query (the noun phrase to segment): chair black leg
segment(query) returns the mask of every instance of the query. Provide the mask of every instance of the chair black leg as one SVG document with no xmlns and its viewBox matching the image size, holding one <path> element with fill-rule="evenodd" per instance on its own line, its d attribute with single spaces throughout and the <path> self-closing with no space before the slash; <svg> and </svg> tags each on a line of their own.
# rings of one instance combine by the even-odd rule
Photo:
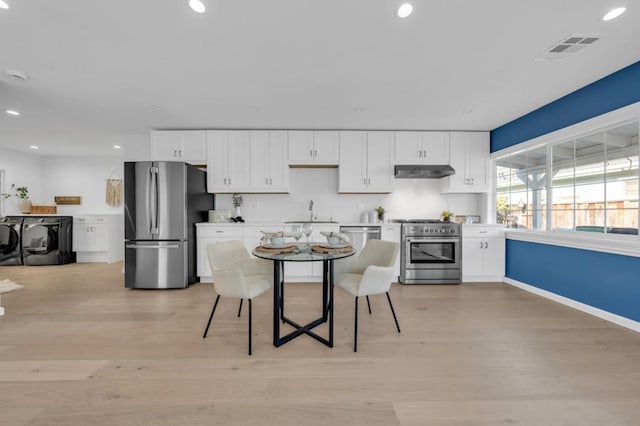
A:
<svg viewBox="0 0 640 426">
<path fill-rule="evenodd" d="M 369 298 L 368 294 L 366 297 L 368 308 L 368 310 L 370 315 L 372 314 Z"/>
<path fill-rule="evenodd" d="M 388 292 L 386 292 L 387 299 L 392 312 L 393 316 L 397 329 L 399 333 L 401 332 L 400 329 L 398 322 L 393 306 Z"/>
<path fill-rule="evenodd" d="M 358 324 L 358 298 L 356 295 L 355 300 L 355 310 L 354 331 L 354 352 L 357 352 L 357 344 Z"/>
<path fill-rule="evenodd" d="M 208 321 L 206 328 L 203 335 L 203 338 L 206 338 L 208 330 L 215 312 L 220 296 L 221 295 L 217 295 L 215 302 Z"/>
<path fill-rule="evenodd" d="M 249 316 L 248 335 L 249 333 L 248 340 L 248 354 L 251 355 L 252 353 L 252 303 L 251 299 L 248 299 L 249 311 Z"/>
<path fill-rule="evenodd" d="M 242 306 L 243 302 L 243 299 L 240 299 L 239 309 L 238 312 L 237 316 L 240 317 L 241 315 Z"/>
</svg>

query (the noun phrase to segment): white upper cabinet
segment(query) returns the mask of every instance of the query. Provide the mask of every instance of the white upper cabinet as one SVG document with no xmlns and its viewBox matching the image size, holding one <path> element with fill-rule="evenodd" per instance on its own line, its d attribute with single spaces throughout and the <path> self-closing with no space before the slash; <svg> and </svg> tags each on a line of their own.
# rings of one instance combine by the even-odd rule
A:
<svg viewBox="0 0 640 426">
<path fill-rule="evenodd" d="M 489 132 L 451 132 L 451 160 L 450 165 L 455 170 L 455 174 L 441 179 L 441 192 L 446 193 L 485 193 L 489 191 L 490 187 L 490 137 Z"/>
<path fill-rule="evenodd" d="M 393 146 L 394 136 L 393 132 L 375 131 L 370 132 L 358 131 L 341 131 L 340 136 L 339 193 L 361 193 L 368 192 L 387 193 L 393 191 Z"/>
<path fill-rule="evenodd" d="M 242 131 L 214 130 L 206 132 L 208 158 L 207 165 L 207 190 L 211 193 L 251 192 L 251 186 L 250 131 Z"/>
<path fill-rule="evenodd" d="M 426 132 L 410 131 L 395 131 L 395 164 L 404 165 L 444 165 L 449 164 L 450 159 L 449 132 L 442 132 L 430 131 Z"/>
<path fill-rule="evenodd" d="M 338 165 L 339 159 L 339 131 L 289 131 L 289 165 Z"/>
<path fill-rule="evenodd" d="M 206 131 L 188 130 L 190 131 L 177 131 L 170 130 L 166 131 L 151 131 L 151 150 L 151 161 L 182 161 L 193 164 L 206 164 L 207 158 L 207 154 Z"/>
<path fill-rule="evenodd" d="M 252 192 L 289 192 L 289 172 L 287 160 L 288 150 L 288 135 L 286 131 L 250 131 L 251 155 L 251 186 Z"/>
</svg>

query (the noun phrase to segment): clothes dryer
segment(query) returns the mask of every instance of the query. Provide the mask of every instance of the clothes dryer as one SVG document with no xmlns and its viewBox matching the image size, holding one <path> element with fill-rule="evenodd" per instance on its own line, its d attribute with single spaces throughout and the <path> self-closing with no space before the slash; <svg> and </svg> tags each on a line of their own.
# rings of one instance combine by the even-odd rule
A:
<svg viewBox="0 0 640 426">
<path fill-rule="evenodd" d="M 73 218 L 70 216 L 37 216 L 33 217 L 25 217 L 23 222 L 22 231 L 22 256 L 24 265 L 54 265 L 71 263 L 75 262 L 75 254 L 72 250 L 72 240 Z"/>
<path fill-rule="evenodd" d="M 0 265 L 22 265 L 21 236 L 21 229 L 23 221 L 23 217 L 19 216 L 8 216 L 6 217 L 0 217 Z"/>
</svg>

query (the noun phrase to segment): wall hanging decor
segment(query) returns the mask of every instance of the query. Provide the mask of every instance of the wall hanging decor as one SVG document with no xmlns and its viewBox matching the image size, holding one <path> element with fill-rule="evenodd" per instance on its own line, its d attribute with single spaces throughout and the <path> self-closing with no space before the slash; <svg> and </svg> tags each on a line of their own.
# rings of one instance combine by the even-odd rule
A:
<svg viewBox="0 0 640 426">
<path fill-rule="evenodd" d="M 106 201 L 107 205 L 114 207 L 118 207 L 122 205 L 123 181 L 119 176 L 115 170 L 111 174 L 106 180 Z"/>
</svg>

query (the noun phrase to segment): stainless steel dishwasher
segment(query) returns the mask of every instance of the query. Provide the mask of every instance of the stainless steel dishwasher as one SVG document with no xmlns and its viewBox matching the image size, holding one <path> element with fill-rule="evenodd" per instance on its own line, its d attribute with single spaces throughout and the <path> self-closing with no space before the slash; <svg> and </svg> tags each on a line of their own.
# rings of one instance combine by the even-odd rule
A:
<svg viewBox="0 0 640 426">
<path fill-rule="evenodd" d="M 352 245 L 358 254 L 360 252 L 367 242 L 369 240 L 374 239 L 381 240 L 381 226 L 340 226 L 340 233 L 345 234 L 351 241 Z"/>
</svg>

